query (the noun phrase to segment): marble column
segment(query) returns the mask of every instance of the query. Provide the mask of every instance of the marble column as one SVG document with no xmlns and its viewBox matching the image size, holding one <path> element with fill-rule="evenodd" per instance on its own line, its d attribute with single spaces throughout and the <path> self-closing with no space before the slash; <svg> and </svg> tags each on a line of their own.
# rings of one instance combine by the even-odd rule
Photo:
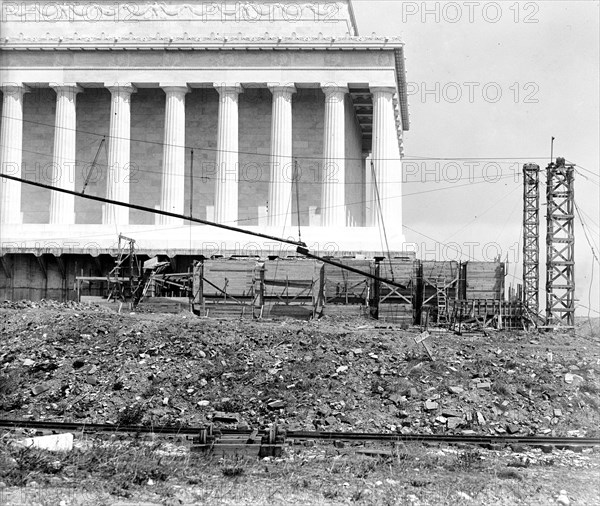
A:
<svg viewBox="0 0 600 506">
<path fill-rule="evenodd" d="M 291 213 L 293 170 L 292 147 L 292 96 L 296 90 L 293 85 L 285 86 L 269 86 L 273 96 L 271 135 L 270 168 L 268 223 L 269 227 L 288 228 L 291 224 Z"/>
<path fill-rule="evenodd" d="M 394 101 L 395 87 L 371 87 L 374 108 L 373 125 L 373 150 L 372 155 L 374 166 L 374 174 L 379 196 L 379 205 L 374 194 L 375 201 L 371 203 L 373 209 L 368 226 L 378 226 L 381 216 L 386 229 L 391 230 L 400 227 L 396 232 L 402 235 L 402 200 L 401 196 L 402 186 L 402 168 L 396 122 Z"/>
<path fill-rule="evenodd" d="M 331 227 L 346 227 L 345 188 L 345 97 L 348 92 L 347 87 L 331 86 L 324 86 L 325 100 L 324 142 L 322 195 L 321 208 L 322 226 Z"/>
<path fill-rule="evenodd" d="M 219 99 L 216 168 L 215 195 L 215 222 L 237 225 L 238 215 L 238 177 L 239 123 L 238 108 L 239 94 L 242 90 L 241 86 L 214 85 L 220 96 Z"/>
<path fill-rule="evenodd" d="M 166 95 L 166 102 L 164 128 L 161 197 L 161 210 L 179 214 L 184 214 L 185 188 L 185 95 L 191 90 L 184 84 L 179 85 L 161 85 Z M 159 215 L 158 221 L 159 225 L 183 226 L 183 219 Z"/>
<path fill-rule="evenodd" d="M 60 84 L 51 86 L 57 94 L 56 103 L 54 140 L 52 175 L 52 183 L 54 187 L 75 191 L 76 158 L 76 95 L 84 90 L 75 84 Z M 51 195 L 49 224 L 71 225 L 75 223 L 75 196 L 53 191 Z"/>
<path fill-rule="evenodd" d="M 106 199 L 129 203 L 130 187 L 130 112 L 131 94 L 137 90 L 130 84 L 106 85 L 111 93 L 111 113 L 109 130 L 108 149 L 107 190 Z M 103 211 L 103 224 L 129 225 L 129 208 L 111 204 L 105 204 Z"/>
<path fill-rule="evenodd" d="M 368 226 L 374 222 L 373 214 L 375 210 L 376 202 L 375 191 L 373 183 L 371 162 L 372 160 L 372 154 L 369 152 L 363 152 L 362 156 L 365 178 L 364 196 L 365 204 L 365 225 Z"/>
<path fill-rule="evenodd" d="M 25 85 L 19 84 L 0 85 L 3 95 L 2 118 L 0 130 L 0 169 L 2 173 L 16 177 L 21 178 L 23 131 L 23 96 L 29 90 Z M 22 224 L 21 203 L 21 183 L 0 177 L 0 224 Z"/>
</svg>

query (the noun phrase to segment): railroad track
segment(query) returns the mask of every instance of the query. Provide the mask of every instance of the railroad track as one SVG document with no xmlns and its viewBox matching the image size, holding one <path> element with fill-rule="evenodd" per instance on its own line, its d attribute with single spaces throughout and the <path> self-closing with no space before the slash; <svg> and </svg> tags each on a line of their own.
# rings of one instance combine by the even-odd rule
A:
<svg viewBox="0 0 600 506">
<path fill-rule="evenodd" d="M 317 440 L 355 442 L 409 442 L 446 443 L 451 444 L 464 443 L 476 445 L 505 445 L 516 444 L 534 446 L 552 446 L 556 448 L 585 447 L 600 446 L 600 438 L 531 436 L 509 435 L 481 435 L 401 434 L 352 432 L 292 431 L 284 431 L 271 429 L 253 430 L 215 429 L 215 434 L 222 436 L 237 436 L 242 439 L 247 435 L 270 435 L 271 441 L 277 436 L 287 439 L 302 440 Z M 206 433 L 208 427 L 138 426 L 121 426 L 104 424 L 18 420 L 11 420 L 1 419 L 0 428 L 11 429 L 15 428 L 60 432 L 109 433 L 134 434 L 155 434 L 167 436 L 192 436 L 196 438 Z M 209 432 L 212 433 L 212 426 Z"/>
</svg>

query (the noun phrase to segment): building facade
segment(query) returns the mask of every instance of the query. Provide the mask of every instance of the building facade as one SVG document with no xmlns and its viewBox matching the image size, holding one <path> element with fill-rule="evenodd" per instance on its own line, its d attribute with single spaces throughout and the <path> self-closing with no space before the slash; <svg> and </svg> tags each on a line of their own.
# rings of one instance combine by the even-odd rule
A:
<svg viewBox="0 0 600 506">
<path fill-rule="evenodd" d="M 3 107 L 0 128 L 0 160 L 2 173 L 86 194 L 285 237 L 301 237 L 313 251 L 336 254 L 403 251 L 402 214 L 402 138 L 409 126 L 402 41 L 397 38 L 359 35 L 350 0 L 300 2 L 263 0 L 255 2 L 199 2 L 178 0 L 119 3 L 97 0 L 91 3 L 26 1 L 2 3 L 0 81 Z M 0 240 L 4 252 L 108 252 L 115 249 L 119 233 L 135 239 L 139 248 L 149 253 L 184 254 L 270 254 L 280 252 L 282 245 L 209 226 L 55 192 L 2 178 L 0 182 Z"/>
</svg>

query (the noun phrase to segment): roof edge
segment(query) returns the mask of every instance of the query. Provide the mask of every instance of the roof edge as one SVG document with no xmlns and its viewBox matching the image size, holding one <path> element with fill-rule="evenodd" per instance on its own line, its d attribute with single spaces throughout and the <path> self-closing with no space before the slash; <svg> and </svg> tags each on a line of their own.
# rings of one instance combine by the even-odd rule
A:
<svg viewBox="0 0 600 506">
<path fill-rule="evenodd" d="M 406 73 L 404 51 L 403 46 L 395 49 L 395 54 L 396 70 L 398 94 L 402 124 L 402 130 L 407 132 L 410 128 L 410 121 L 408 107 L 408 101 L 407 88 Z"/>
</svg>

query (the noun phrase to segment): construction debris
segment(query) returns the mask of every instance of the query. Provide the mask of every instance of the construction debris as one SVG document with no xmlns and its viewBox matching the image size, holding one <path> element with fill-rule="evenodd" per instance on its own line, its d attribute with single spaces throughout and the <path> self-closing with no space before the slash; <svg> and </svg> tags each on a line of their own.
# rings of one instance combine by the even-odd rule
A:
<svg viewBox="0 0 600 506">
<path fill-rule="evenodd" d="M 72 433 L 62 433 L 64 434 L 59 434 L 40 436 L 22 439 L 17 443 L 20 445 L 28 448 L 30 447 L 38 449 L 56 452 L 62 452 L 71 451 L 73 448 L 74 437 Z"/>
<path fill-rule="evenodd" d="M 516 431 L 523 435 L 566 434 L 569 430 L 587 436 L 597 435 L 599 419 L 596 384 L 600 371 L 598 334 L 561 340 L 545 334 L 532 342 L 527 333 L 507 333 L 475 338 L 449 334 L 428 336 L 441 360 L 429 361 L 413 337 L 419 333 L 394 327 L 379 329 L 361 319 L 327 317 L 309 322 L 195 319 L 184 315 L 119 314 L 58 304 L 15 310 L 12 303 L 1 305 L 4 339 L 0 345 L 0 410 L 10 418 L 140 424 L 215 424 L 262 427 L 275 423 L 283 427 L 307 430 L 387 430 L 402 433 L 481 431 Z M 546 360 L 548 348 L 554 353 L 552 363 Z"/>
</svg>

